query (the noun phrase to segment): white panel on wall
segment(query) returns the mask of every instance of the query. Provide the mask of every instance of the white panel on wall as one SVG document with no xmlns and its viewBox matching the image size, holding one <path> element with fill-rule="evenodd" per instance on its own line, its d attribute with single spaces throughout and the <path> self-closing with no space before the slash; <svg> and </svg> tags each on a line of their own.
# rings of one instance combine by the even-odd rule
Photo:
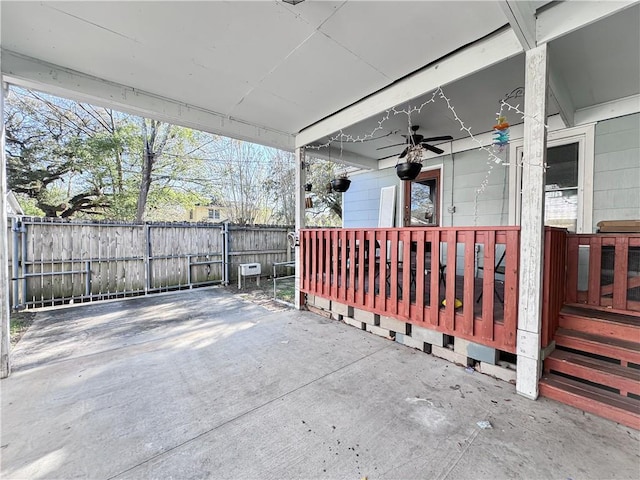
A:
<svg viewBox="0 0 640 480">
<path fill-rule="evenodd" d="M 378 221 L 378 227 L 383 228 L 394 228 L 396 196 L 396 186 L 390 186 L 381 188 Z"/>
</svg>

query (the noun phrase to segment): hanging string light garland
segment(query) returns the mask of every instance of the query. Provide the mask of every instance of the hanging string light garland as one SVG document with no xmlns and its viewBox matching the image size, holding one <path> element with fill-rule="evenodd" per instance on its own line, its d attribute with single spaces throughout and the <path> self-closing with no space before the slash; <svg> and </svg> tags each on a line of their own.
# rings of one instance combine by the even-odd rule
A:
<svg viewBox="0 0 640 480">
<path fill-rule="evenodd" d="M 491 148 L 486 146 L 482 141 L 475 137 L 471 130 L 458 115 L 451 101 L 446 95 L 441 87 L 438 87 L 427 100 L 416 106 L 409 105 L 405 108 L 400 109 L 395 107 L 386 110 L 377 122 L 377 126 L 370 132 L 366 134 L 354 136 L 346 133 L 342 130 L 339 131 L 322 144 L 308 145 L 307 149 L 319 150 L 330 147 L 333 142 L 340 141 L 347 143 L 361 143 L 373 139 L 376 132 L 382 130 L 384 123 L 392 117 L 400 114 L 406 115 L 409 121 L 409 127 L 411 124 L 410 118 L 412 114 L 421 112 L 424 107 L 435 102 L 437 98 L 441 98 L 445 103 L 453 115 L 455 120 L 460 126 L 460 130 L 465 132 L 473 142 L 478 145 L 478 149 L 487 153 L 494 162 L 499 164 L 504 163 L 504 159 L 497 156 Z M 382 138 L 389 135 L 385 135 L 378 138 Z"/>
<path fill-rule="evenodd" d="M 444 101 L 448 109 L 453 115 L 454 119 L 460 126 L 460 130 L 465 132 L 470 140 L 478 146 L 478 150 L 485 152 L 488 156 L 487 161 L 488 169 L 484 179 L 476 190 L 474 205 L 474 225 L 477 225 L 478 217 L 478 201 L 480 196 L 487 188 L 492 171 L 496 165 L 510 166 L 506 159 L 506 147 L 509 143 L 509 127 L 504 110 L 513 111 L 520 115 L 522 119 L 529 118 L 541 123 L 548 129 L 548 125 L 534 116 L 531 116 L 519 109 L 520 105 L 513 106 L 507 101 L 524 96 L 524 88 L 519 86 L 500 100 L 500 110 L 496 113 L 497 121 L 492 130 L 494 134 L 492 143 L 488 146 L 475 136 L 470 129 L 458 115 L 451 101 L 446 95 L 441 87 L 438 87 L 427 100 L 417 106 L 408 105 L 401 109 L 394 107 L 386 110 L 377 122 L 377 126 L 367 134 L 354 136 L 341 130 L 331 137 L 324 143 L 315 145 L 306 145 L 308 149 L 318 150 L 329 147 L 336 141 L 340 141 L 340 153 L 342 158 L 343 143 L 361 143 L 393 134 L 393 132 L 374 138 L 376 132 L 383 130 L 384 123 L 392 117 L 401 114 L 407 116 L 410 131 L 412 114 L 421 112 L 423 108 L 440 98 Z M 519 165 L 524 164 L 527 160 L 523 158 Z M 415 155 L 423 153 L 416 150 Z M 547 165 L 542 166 L 545 170 Z"/>
</svg>

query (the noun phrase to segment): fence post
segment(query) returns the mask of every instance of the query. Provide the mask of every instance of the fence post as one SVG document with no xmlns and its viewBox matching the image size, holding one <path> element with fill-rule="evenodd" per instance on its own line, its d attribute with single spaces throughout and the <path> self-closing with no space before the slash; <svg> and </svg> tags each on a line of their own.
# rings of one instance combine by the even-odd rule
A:
<svg viewBox="0 0 640 480">
<path fill-rule="evenodd" d="M 229 223 L 225 222 L 222 229 L 223 239 L 223 283 L 226 287 L 230 282 L 230 272 L 229 268 L 230 260 L 229 254 L 230 248 L 230 234 Z"/>
<path fill-rule="evenodd" d="M 27 236 L 28 232 L 27 225 L 24 221 L 21 221 L 20 232 L 21 255 L 20 260 L 22 268 L 21 270 L 22 282 L 22 304 L 26 306 L 28 296 L 27 288 L 28 258 L 28 247 Z"/>
<path fill-rule="evenodd" d="M 86 272 L 85 277 L 85 294 L 89 299 L 91 296 L 91 261 L 86 261 L 85 264 L 85 268 Z"/>
<path fill-rule="evenodd" d="M 8 261 L 7 200 L 6 164 L 5 147 L 5 131 L 3 122 L 0 126 L 0 224 L 2 227 L 0 234 L 0 378 L 4 378 L 10 376 L 11 366 L 9 353 L 10 349 L 10 322 L 8 278 L 9 278 Z M 4 98 L 6 94 L 4 87 L 0 85 L 0 118 L 3 118 L 4 106 Z"/>
<path fill-rule="evenodd" d="M 18 219 L 14 217 L 12 220 L 12 286 L 13 292 L 12 307 L 15 311 L 20 306 L 19 289 L 19 268 L 20 264 L 19 259 L 19 255 L 20 251 L 18 242 L 19 240 L 19 232 L 20 228 Z"/>
<path fill-rule="evenodd" d="M 151 229 L 150 225 L 144 223 L 145 235 L 145 251 L 144 255 L 145 277 L 145 295 L 149 293 L 151 282 Z"/>
</svg>

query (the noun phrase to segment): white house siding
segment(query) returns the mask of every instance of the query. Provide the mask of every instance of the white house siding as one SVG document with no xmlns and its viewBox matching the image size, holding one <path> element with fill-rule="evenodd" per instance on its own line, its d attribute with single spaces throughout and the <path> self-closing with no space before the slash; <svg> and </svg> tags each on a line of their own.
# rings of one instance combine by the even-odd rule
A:
<svg viewBox="0 0 640 480">
<path fill-rule="evenodd" d="M 600 122 L 596 125 L 595 136 L 595 143 L 593 209 L 593 229 L 597 229 L 597 223 L 602 220 L 623 220 L 640 219 L 640 114 L 634 114 Z"/>
<path fill-rule="evenodd" d="M 380 197 L 380 189 L 384 187 L 395 185 L 400 186 L 400 182 L 395 173 L 395 168 L 376 171 L 365 172 L 351 176 L 352 183 L 348 191 L 344 194 L 343 201 L 343 228 L 370 228 L 378 226 L 378 220 Z M 398 208 L 398 199 L 396 199 L 396 211 Z"/>
</svg>

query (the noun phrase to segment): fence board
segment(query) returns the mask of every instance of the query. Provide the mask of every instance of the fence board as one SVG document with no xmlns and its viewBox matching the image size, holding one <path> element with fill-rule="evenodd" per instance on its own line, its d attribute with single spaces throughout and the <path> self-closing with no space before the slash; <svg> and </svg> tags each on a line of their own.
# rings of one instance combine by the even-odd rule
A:
<svg viewBox="0 0 640 480">
<path fill-rule="evenodd" d="M 22 217 L 17 224 L 23 232 L 10 233 L 10 238 L 18 243 L 17 274 L 12 274 L 15 293 L 13 307 L 25 306 L 30 307 L 125 296 L 138 295 L 147 291 L 164 291 L 223 282 L 225 275 L 225 261 L 231 265 L 229 282 L 233 281 L 240 263 L 261 263 L 262 272 L 269 273 L 273 263 L 290 260 L 292 253 L 287 239 L 288 227 L 261 227 L 229 226 L 233 247 L 226 259 L 223 233 L 223 225 L 199 223 L 152 223 L 146 224 L 119 222 L 64 221 L 57 219 Z"/>
</svg>

